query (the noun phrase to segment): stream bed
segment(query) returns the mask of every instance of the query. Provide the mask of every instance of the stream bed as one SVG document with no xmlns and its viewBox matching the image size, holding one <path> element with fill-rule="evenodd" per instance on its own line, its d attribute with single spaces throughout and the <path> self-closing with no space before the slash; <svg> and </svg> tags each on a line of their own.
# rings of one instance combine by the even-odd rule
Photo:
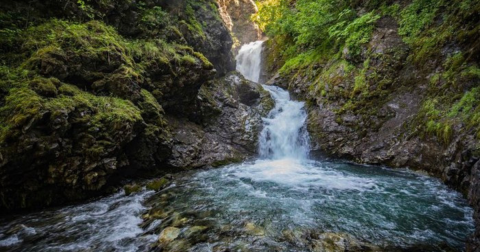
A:
<svg viewBox="0 0 480 252">
<path fill-rule="evenodd" d="M 86 204 L 24 215 L 4 217 L 0 221 L 0 251 L 149 251 L 158 246 L 167 251 L 311 251 L 325 243 L 325 239 L 344 239 L 347 244 L 355 244 L 374 249 L 388 250 L 422 246 L 427 251 L 435 251 L 445 246 L 462 251 L 467 238 L 474 230 L 472 211 L 460 194 L 449 189 L 438 180 L 406 170 L 394 170 L 385 168 L 362 166 L 333 161 L 300 161 L 292 159 L 260 160 L 208 170 L 178 174 L 170 186 L 160 192 L 144 191 L 126 197 L 123 192 Z M 158 244 L 158 238 L 164 229 L 174 231 L 175 239 Z"/>
</svg>

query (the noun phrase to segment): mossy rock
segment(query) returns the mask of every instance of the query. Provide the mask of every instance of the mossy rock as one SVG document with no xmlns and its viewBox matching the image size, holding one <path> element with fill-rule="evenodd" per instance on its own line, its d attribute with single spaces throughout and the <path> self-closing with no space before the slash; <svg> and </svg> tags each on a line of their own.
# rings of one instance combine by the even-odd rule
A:
<svg viewBox="0 0 480 252">
<path fill-rule="evenodd" d="M 150 182 L 146 185 L 146 188 L 149 190 L 159 191 L 167 186 L 167 185 L 170 181 L 168 179 L 164 178 L 159 178 L 161 179 L 156 179 Z"/>
<path fill-rule="evenodd" d="M 130 185 L 125 185 L 124 188 L 125 195 L 128 196 L 132 194 L 134 194 L 140 192 L 142 190 L 142 186 L 137 184 L 128 184 Z"/>
<path fill-rule="evenodd" d="M 58 93 L 57 86 L 58 88 L 61 84 L 59 80 L 55 78 L 48 78 L 50 79 L 42 78 L 34 78 L 29 84 L 30 88 L 34 90 L 37 93 L 45 97 L 53 97 L 57 96 Z"/>
</svg>

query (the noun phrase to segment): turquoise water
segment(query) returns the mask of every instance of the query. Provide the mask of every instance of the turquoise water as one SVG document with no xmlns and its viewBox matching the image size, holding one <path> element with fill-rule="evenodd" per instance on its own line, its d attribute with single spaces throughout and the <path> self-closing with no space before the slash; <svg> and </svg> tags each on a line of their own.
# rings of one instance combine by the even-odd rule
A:
<svg viewBox="0 0 480 252">
<path fill-rule="evenodd" d="M 449 189 L 439 181 L 407 170 L 397 170 L 375 167 L 359 166 L 340 162 L 312 161 L 299 162 L 295 160 L 260 160 L 250 163 L 200 172 L 177 181 L 174 186 L 164 192 L 163 197 L 170 194 L 173 200 L 166 201 L 160 207 L 164 209 L 170 209 L 180 215 L 193 216 L 190 226 L 205 222 L 212 226 L 209 237 L 215 237 L 215 234 L 227 226 L 240 237 L 250 232 L 245 231 L 247 225 L 255 226 L 262 235 L 258 237 L 264 244 L 279 243 L 282 249 L 302 249 L 303 244 L 298 247 L 288 243 L 281 243 L 286 230 L 314 230 L 318 232 L 348 233 L 359 240 L 383 247 L 392 246 L 405 248 L 422 245 L 438 246 L 446 244 L 459 250 L 463 249 L 466 239 L 474 230 L 472 216 L 473 212 L 461 195 Z M 222 237 L 210 239 L 207 243 L 221 243 Z M 258 248 L 271 248 L 265 245 Z"/>
</svg>

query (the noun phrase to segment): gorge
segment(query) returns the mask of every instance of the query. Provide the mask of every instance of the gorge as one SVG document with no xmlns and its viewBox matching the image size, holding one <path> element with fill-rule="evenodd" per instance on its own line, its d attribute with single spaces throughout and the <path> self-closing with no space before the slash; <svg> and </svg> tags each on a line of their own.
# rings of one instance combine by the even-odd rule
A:
<svg viewBox="0 0 480 252">
<path fill-rule="evenodd" d="M 477 3 L 462 1 L 454 6 L 445 1 L 431 3 L 425 0 L 395 1 L 386 3 L 324 0 L 258 1 L 221 1 L 65 1 L 6 1 L 2 6 L 0 29 L 0 205 L 0 251 L 465 251 L 478 251 L 480 181 L 478 173 L 477 123 L 478 49 L 472 39 L 478 32 Z M 446 21 L 461 30 L 458 37 L 443 25 Z M 412 12 L 421 16 L 417 20 L 407 19 Z"/>
</svg>

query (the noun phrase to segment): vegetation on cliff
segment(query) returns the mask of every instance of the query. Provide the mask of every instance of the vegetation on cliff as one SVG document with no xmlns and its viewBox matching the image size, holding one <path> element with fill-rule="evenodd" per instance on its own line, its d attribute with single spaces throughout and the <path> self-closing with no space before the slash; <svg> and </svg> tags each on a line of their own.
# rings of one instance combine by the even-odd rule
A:
<svg viewBox="0 0 480 252">
<path fill-rule="evenodd" d="M 479 1 L 436 1 L 424 0 L 402 1 L 368 1 L 364 2 L 352 1 L 308 0 L 289 1 L 284 0 L 259 1 L 259 13 L 254 18 L 272 39 L 269 43 L 275 45 L 276 53 L 270 57 L 270 65 L 276 64 L 283 76 L 292 75 L 307 77 L 311 83 L 308 91 L 310 99 L 325 102 L 332 100 L 342 100 L 343 106 L 338 112 L 362 110 L 361 114 L 375 113 L 375 107 L 384 103 L 393 90 L 402 86 L 406 88 L 416 84 L 403 82 L 397 79 L 398 73 L 406 66 L 411 65 L 421 69 L 420 74 L 429 79 L 422 107 L 418 115 L 418 120 L 421 124 L 417 130 L 418 134 L 438 136 L 440 141 L 449 143 L 455 130 L 453 125 L 460 122 L 465 125 L 461 130 L 473 130 L 480 137 L 479 108 L 477 99 L 480 72 L 478 55 L 479 51 L 477 39 L 480 34 L 478 13 L 480 9 Z M 375 32 L 386 22 L 393 22 L 392 31 L 396 31 L 405 45 L 392 46 L 387 52 L 376 46 Z M 280 61 L 272 62 L 275 57 L 281 57 Z"/>
<path fill-rule="evenodd" d="M 171 130 L 165 118 L 167 113 L 185 117 L 196 116 L 197 95 L 201 86 L 214 78 L 216 67 L 219 74 L 230 69 L 227 63 L 231 61 L 229 44 L 227 31 L 220 19 L 213 1 L 122 1 L 6 1 L 1 4 L 0 21 L 0 178 L 0 210 L 39 207 L 81 199 L 104 192 L 116 177 L 126 174 L 155 174 L 171 153 Z M 210 32 L 227 36 L 223 43 L 208 37 Z M 203 50 L 205 55 L 195 49 Z"/>
<path fill-rule="evenodd" d="M 464 193 L 476 210 L 475 219 L 480 224 L 480 216 L 478 171 L 480 155 L 480 48 L 478 39 L 480 35 L 480 2 L 472 0 L 437 1 L 425 0 L 364 1 L 302 0 L 267 0 L 259 2 L 259 13 L 253 18 L 271 39 L 267 42 L 266 68 L 272 77 L 278 71 L 279 77 L 272 80 L 299 94 L 309 105 L 308 127 L 317 148 L 362 162 L 420 169 L 440 177 L 449 185 Z M 480 231 L 477 227 L 476 237 L 470 250 L 480 247 Z"/>
</svg>

